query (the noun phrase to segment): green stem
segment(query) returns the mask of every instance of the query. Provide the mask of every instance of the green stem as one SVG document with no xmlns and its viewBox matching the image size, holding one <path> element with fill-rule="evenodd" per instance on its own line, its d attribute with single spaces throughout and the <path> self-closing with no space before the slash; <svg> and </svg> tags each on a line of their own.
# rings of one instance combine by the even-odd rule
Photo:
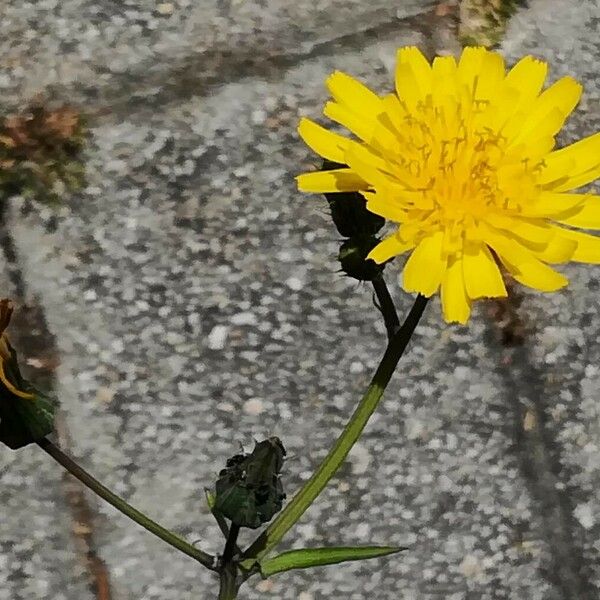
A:
<svg viewBox="0 0 600 600">
<path fill-rule="evenodd" d="M 239 585 L 237 576 L 238 570 L 237 562 L 233 559 L 237 548 L 237 540 L 240 530 L 240 526 L 232 522 L 231 525 L 222 557 L 220 563 L 220 587 L 218 600 L 231 600 L 237 598 L 237 593 L 239 589 Z"/>
<path fill-rule="evenodd" d="M 427 303 L 427 298 L 419 294 L 410 312 L 402 326 L 394 333 L 389 342 L 385 353 L 372 379 L 371 383 L 345 428 L 324 460 L 315 472 L 278 516 L 258 537 L 244 553 L 243 557 L 249 559 L 243 566 L 248 569 L 247 573 L 252 574 L 255 570 L 255 563 L 263 557 L 275 546 L 302 515 L 320 493 L 342 464 L 349 452 L 360 436 L 369 419 L 375 410 L 416 327 Z"/>
<path fill-rule="evenodd" d="M 222 559 L 222 563 L 226 565 L 231 562 L 234 556 L 236 549 L 237 540 L 240 530 L 240 526 L 234 523 L 232 523 L 230 528 L 225 547 Z"/>
<path fill-rule="evenodd" d="M 381 274 L 372 281 L 372 283 L 378 302 L 378 307 L 384 318 L 384 321 L 389 341 L 400 326 L 398 315 L 392 298 L 382 275 Z"/>
<path fill-rule="evenodd" d="M 180 551 L 196 560 L 209 569 L 215 571 L 217 570 L 214 564 L 214 557 L 190 544 L 175 534 L 152 520 L 129 504 L 100 483 L 48 439 L 44 438 L 37 442 L 40 447 L 82 483 L 118 510 L 153 534 Z"/>
<path fill-rule="evenodd" d="M 220 586 L 218 600 L 233 600 L 237 598 L 237 594 L 239 587 L 237 580 L 237 565 L 232 562 L 223 567 L 220 572 Z"/>
</svg>

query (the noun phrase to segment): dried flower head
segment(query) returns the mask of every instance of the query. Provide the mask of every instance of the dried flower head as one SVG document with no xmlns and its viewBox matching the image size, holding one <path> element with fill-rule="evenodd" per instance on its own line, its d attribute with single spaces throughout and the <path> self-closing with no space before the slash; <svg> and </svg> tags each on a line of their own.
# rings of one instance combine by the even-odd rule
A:
<svg viewBox="0 0 600 600">
<path fill-rule="evenodd" d="M 86 132 L 81 114 L 70 107 L 48 108 L 38 99 L 19 113 L 0 118 L 0 193 L 15 194 L 22 194 L 44 202 L 55 202 L 61 198 L 63 189 L 76 190 L 84 184 L 84 167 L 81 156 L 84 147 Z"/>
<path fill-rule="evenodd" d="M 0 442 L 5 444 L 12 449 L 16 449 L 40 440 L 53 431 L 54 413 L 55 408 L 53 402 L 38 391 L 26 380 L 21 375 L 18 364 L 17 355 L 10 343 L 5 331 L 10 322 L 13 310 L 13 306 L 9 299 L 1 299 L 0 304 Z"/>
</svg>

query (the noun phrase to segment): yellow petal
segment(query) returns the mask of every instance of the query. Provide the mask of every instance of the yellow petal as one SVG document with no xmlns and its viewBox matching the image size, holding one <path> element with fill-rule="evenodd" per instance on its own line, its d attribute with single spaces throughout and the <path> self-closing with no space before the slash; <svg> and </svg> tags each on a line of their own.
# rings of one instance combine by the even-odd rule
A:
<svg viewBox="0 0 600 600">
<path fill-rule="evenodd" d="M 396 130 L 397 124 L 392 122 L 387 112 L 383 112 L 379 117 L 373 129 L 370 145 L 383 155 L 387 154 L 396 155 L 399 144 L 399 137 Z"/>
<path fill-rule="evenodd" d="M 569 75 L 558 80 L 543 92 L 539 97 L 534 108 L 539 109 L 547 105 L 556 107 L 567 116 L 571 113 L 578 103 L 581 97 L 583 89 L 582 85 Z"/>
<path fill-rule="evenodd" d="M 518 125 L 518 132 L 515 136 L 508 128 L 504 130 L 505 135 L 510 139 L 513 146 L 522 143 L 528 145 L 528 141 L 532 135 L 542 135 L 546 137 L 554 137 L 562 127 L 566 119 L 567 115 L 555 106 L 551 107 L 546 107 L 544 111 L 540 110 L 534 114 L 530 114 L 529 117 L 524 119 L 517 115 Z"/>
<path fill-rule="evenodd" d="M 338 163 L 344 163 L 344 152 L 347 147 L 349 140 L 340 135 L 328 130 L 307 118 L 301 118 L 298 128 L 298 132 L 307 145 L 316 153 L 325 158 Z"/>
<path fill-rule="evenodd" d="M 571 259 L 573 261 L 594 264 L 600 264 L 600 237 L 572 230 L 560 228 L 559 235 L 576 242 L 577 246 Z"/>
<path fill-rule="evenodd" d="M 475 84 L 480 72 L 482 63 L 483 60 L 488 51 L 483 47 L 465 47 L 459 60 L 458 69 L 458 75 L 462 82 L 467 88 L 470 94 L 473 94 L 475 89 Z"/>
<path fill-rule="evenodd" d="M 580 195 L 582 202 L 578 210 L 572 214 L 566 217 L 557 218 L 556 220 L 560 223 L 575 227 L 590 229 L 600 229 L 600 197 L 595 195 Z"/>
<path fill-rule="evenodd" d="M 501 256 L 500 258 L 507 269 L 514 279 L 523 285 L 539 291 L 548 292 L 554 292 L 568 285 L 569 281 L 565 276 L 553 270 L 552 268 L 540 261 L 535 260 L 531 262 L 523 263 L 517 268 Z"/>
<path fill-rule="evenodd" d="M 415 108 L 418 103 L 423 101 L 425 96 L 420 92 L 419 83 L 416 76 L 409 65 L 405 64 L 398 64 L 395 73 L 396 91 L 400 100 L 411 110 Z"/>
<path fill-rule="evenodd" d="M 396 232 L 384 238 L 375 248 L 373 248 L 367 256 L 368 259 L 372 259 L 379 264 L 383 263 L 391 258 L 407 251 L 414 247 L 414 243 L 410 243 L 401 241 Z"/>
<path fill-rule="evenodd" d="M 442 244 L 444 236 L 443 232 L 439 231 L 422 240 L 411 254 L 405 265 L 403 272 L 403 288 L 408 292 L 418 292 L 428 297 L 434 294 L 438 290 L 446 267 L 446 260 L 442 254 Z"/>
<path fill-rule="evenodd" d="M 526 248 L 515 239 L 509 236 L 505 231 L 499 230 L 483 222 L 478 225 L 481 232 L 482 238 L 489 247 L 493 249 L 496 254 L 501 255 L 506 258 L 513 264 L 518 266 L 522 263 L 535 260 L 530 250 Z"/>
<path fill-rule="evenodd" d="M 585 200 L 586 196 L 579 194 L 558 193 L 550 192 L 542 192 L 536 201 L 530 204 L 524 205 L 521 210 L 521 214 L 526 217 L 552 218 L 553 219 L 570 216 L 578 211 L 580 207 Z"/>
<path fill-rule="evenodd" d="M 407 217 L 407 207 L 403 206 L 399 201 L 394 201 L 386 194 L 378 190 L 377 192 L 361 192 L 367 201 L 366 207 L 371 212 L 383 217 L 388 220 L 398 223 L 405 221 Z"/>
<path fill-rule="evenodd" d="M 554 235 L 542 250 L 529 248 L 529 251 L 540 260 L 547 263 L 558 264 L 567 262 L 571 260 L 578 244 L 575 241 L 565 238 L 559 235 Z"/>
<path fill-rule="evenodd" d="M 400 64 L 408 64 L 419 78 L 424 80 L 431 81 L 432 76 L 431 67 L 428 61 L 420 50 L 415 46 L 407 46 L 397 50 L 397 62 Z"/>
<path fill-rule="evenodd" d="M 423 100 L 427 94 L 431 92 L 432 72 L 431 67 L 427 60 L 418 48 L 413 46 L 399 49 L 397 55 L 396 80 L 396 91 L 399 97 L 404 100 L 409 104 L 414 106 L 418 100 Z"/>
<path fill-rule="evenodd" d="M 346 73 L 336 71 L 327 79 L 326 84 L 332 96 L 338 103 L 343 105 L 359 115 L 365 115 L 374 118 L 382 110 L 380 98 L 366 86 Z"/>
<path fill-rule="evenodd" d="M 516 236 L 528 244 L 533 245 L 546 245 L 553 235 L 551 227 L 546 223 L 540 219 L 538 220 L 507 216 L 499 214 L 491 214 L 485 218 L 485 221 L 496 228 L 504 230 L 511 236 Z"/>
<path fill-rule="evenodd" d="M 389 94 L 384 97 L 382 101 L 386 118 L 387 116 L 389 122 L 394 128 L 396 133 L 401 133 L 403 128 L 403 123 L 408 113 L 407 112 L 400 102 L 398 98 L 395 94 Z M 381 116 L 379 120 L 382 120 Z"/>
<path fill-rule="evenodd" d="M 488 101 L 496 95 L 499 87 L 502 83 L 505 75 L 504 60 L 502 56 L 495 52 L 486 52 L 482 59 L 480 70 L 477 79 L 474 98 L 477 101 Z"/>
<path fill-rule="evenodd" d="M 456 76 L 457 66 L 456 59 L 452 56 L 438 56 L 434 58 L 432 66 L 432 78 L 434 82 L 437 77 L 445 77 L 449 76 L 454 77 Z"/>
<path fill-rule="evenodd" d="M 349 139 L 349 141 L 346 153 L 346 157 L 351 154 L 363 162 L 378 170 L 386 172 L 391 170 L 388 163 L 384 158 L 375 152 L 367 145 Z"/>
<path fill-rule="evenodd" d="M 483 225 L 485 242 L 492 248 L 506 268 L 517 281 L 529 287 L 542 291 L 555 291 L 568 284 L 567 278 L 555 271 L 539 260 L 527 249 L 514 240 L 491 228 Z"/>
<path fill-rule="evenodd" d="M 547 75 L 548 64 L 531 56 L 525 56 L 514 65 L 505 78 L 505 85 L 518 91 L 519 95 L 517 101 L 514 105 L 514 112 L 518 112 L 524 108 L 529 107 L 531 103 L 539 94 L 542 88 Z"/>
<path fill-rule="evenodd" d="M 345 155 L 345 163 L 365 181 L 369 183 L 371 187 L 382 188 L 396 184 L 395 180 L 390 176 L 386 174 L 383 170 L 387 165 L 383 160 L 377 157 L 367 148 L 356 143 L 350 145 Z"/>
<path fill-rule="evenodd" d="M 468 297 L 466 292 L 463 273 L 463 266 L 461 260 L 453 257 L 449 262 L 442 281 L 441 288 L 441 299 L 444 317 L 447 322 L 456 322 L 464 324 L 468 321 L 471 311 L 471 302 Z"/>
<path fill-rule="evenodd" d="M 510 125 L 510 121 L 515 111 L 515 107 L 518 103 L 519 97 L 518 91 L 511 87 L 499 85 L 499 88 L 489 100 L 488 106 L 478 118 L 478 122 L 485 123 L 485 127 L 498 132 L 502 131 L 503 136 L 507 137 L 506 130 Z M 517 118 L 521 123 L 522 119 L 517 114 Z"/>
<path fill-rule="evenodd" d="M 315 193 L 327 193 L 366 190 L 368 188 L 368 184 L 350 169 L 337 169 L 335 170 L 314 172 L 310 173 L 302 174 L 296 177 L 297 184 L 299 191 Z"/>
<path fill-rule="evenodd" d="M 371 138 L 376 124 L 375 120 L 361 116 L 354 112 L 346 106 L 331 101 L 326 103 L 323 112 L 324 115 L 343 126 L 363 140 L 368 142 Z"/>
<path fill-rule="evenodd" d="M 439 56 L 434 59 L 432 66 L 432 95 L 434 104 L 438 106 L 447 104 L 449 98 L 455 98 L 458 94 L 457 86 L 458 80 L 456 75 L 457 69 L 456 60 L 451 56 Z"/>
<path fill-rule="evenodd" d="M 582 92 L 582 87 L 573 77 L 563 77 L 543 92 L 532 104 L 526 117 L 522 122 L 518 133 L 512 140 L 512 144 L 516 144 L 530 136 L 534 132 L 538 135 L 555 135 L 560 129 L 569 115 L 578 103 Z"/>
<path fill-rule="evenodd" d="M 599 164 L 585 172 L 565 178 L 564 182 L 553 188 L 556 191 L 566 191 L 576 189 L 594 181 L 600 177 L 600 161 Z"/>
<path fill-rule="evenodd" d="M 474 299 L 486 297 L 505 297 L 507 294 L 501 274 L 497 264 L 486 245 L 481 243 L 465 243 L 463 250 L 463 258 L 462 262 L 466 293 L 470 299 Z"/>
<path fill-rule="evenodd" d="M 592 181 L 600 175 L 600 132 L 553 152 L 543 159 L 545 166 L 538 179 L 539 184 L 552 191 L 560 192 L 574 189 Z"/>
<path fill-rule="evenodd" d="M 532 135 L 530 138 L 521 140 L 524 148 L 524 156 L 528 157 L 530 164 L 537 163 L 552 151 L 556 144 L 554 134 L 550 135 L 546 134 L 539 137 Z"/>
</svg>

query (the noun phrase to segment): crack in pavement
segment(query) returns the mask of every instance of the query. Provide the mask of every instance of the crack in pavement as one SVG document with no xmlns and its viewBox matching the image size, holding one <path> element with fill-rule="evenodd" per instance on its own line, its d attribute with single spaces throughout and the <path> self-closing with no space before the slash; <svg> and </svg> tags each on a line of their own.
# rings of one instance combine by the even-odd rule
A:
<svg viewBox="0 0 600 600">
<path fill-rule="evenodd" d="M 13 287 L 13 298 L 18 306 L 11 323 L 10 336 L 20 356 L 20 366 L 25 376 L 52 396 L 56 386 L 56 377 L 55 370 L 59 363 L 59 355 L 53 334 L 49 331 L 42 305 L 37 298 L 28 301 L 25 281 L 18 260 L 18 255 L 10 231 L 8 200 L 4 198 L 0 210 L 0 248 L 6 260 L 10 282 Z M 72 532 L 75 537 L 77 553 L 86 567 L 90 580 L 90 588 L 96 600 L 112 600 L 112 595 L 108 568 L 97 552 L 94 537 L 94 512 L 87 502 L 82 485 L 65 471 L 64 477 L 66 502 L 70 510 L 72 522 Z M 56 417 L 56 434 L 61 448 L 68 451 L 70 438 L 64 417 L 59 411 Z"/>
<path fill-rule="evenodd" d="M 509 405 L 506 416 L 508 421 L 512 415 L 512 430 L 515 451 L 521 471 L 533 500 L 538 509 L 538 515 L 542 523 L 542 534 L 547 544 L 551 564 L 540 573 L 564 600 L 595 600 L 598 596 L 585 563 L 581 541 L 582 537 L 576 533 L 581 530 L 573 516 L 573 504 L 566 487 L 560 486 L 562 469 L 560 461 L 561 448 L 549 424 L 543 374 L 531 359 L 526 341 L 532 333 L 523 322 L 519 314 L 520 297 L 513 289 L 509 289 L 508 300 L 496 302 L 491 314 L 496 317 L 495 324 L 490 323 L 486 332 L 487 344 L 503 382 L 503 386 Z M 499 351 L 498 337 L 505 347 Z"/>
<path fill-rule="evenodd" d="M 99 88 L 97 80 L 88 85 L 76 84 L 76 90 L 55 85 L 49 87 L 59 96 L 75 92 L 96 98 L 96 107 L 87 112 L 88 116 L 95 117 L 109 116 L 116 119 L 130 116 L 134 105 L 136 114 L 188 100 L 194 97 L 204 97 L 229 84 L 253 78 L 272 80 L 280 79 L 286 71 L 312 59 L 332 56 L 348 50 L 359 50 L 366 45 L 396 38 L 400 29 L 408 29 L 423 36 L 429 43 L 428 53 L 433 55 L 439 35 L 438 29 L 441 23 L 448 21 L 448 13 L 440 13 L 438 6 L 434 6 L 429 10 L 406 17 L 378 23 L 362 30 L 345 33 L 330 39 L 299 43 L 300 52 L 275 51 L 270 53 L 265 44 L 257 45 L 255 37 L 249 37 L 235 44 L 219 45 L 185 57 L 168 69 L 155 71 L 147 64 L 136 72 L 128 71 L 122 74 L 114 74 L 106 84 Z"/>
<path fill-rule="evenodd" d="M 73 522 L 73 531 L 76 541 L 76 546 L 80 555 L 83 559 L 91 579 L 91 588 L 97 600 L 112 600 L 112 596 L 109 571 L 105 563 L 99 556 L 95 548 L 94 531 L 93 523 L 94 519 L 94 514 L 85 496 L 85 489 L 79 481 L 65 471 L 63 477 L 67 501 L 70 508 Z M 69 448 L 71 442 L 64 415 L 59 413 L 56 419 L 56 433 L 60 448 Z"/>
</svg>

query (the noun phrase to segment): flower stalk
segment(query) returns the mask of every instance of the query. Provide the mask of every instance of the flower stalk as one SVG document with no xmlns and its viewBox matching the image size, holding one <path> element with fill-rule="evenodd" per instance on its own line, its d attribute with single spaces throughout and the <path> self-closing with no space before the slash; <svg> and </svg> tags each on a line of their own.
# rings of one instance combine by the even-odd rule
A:
<svg viewBox="0 0 600 600">
<path fill-rule="evenodd" d="M 408 344 L 426 306 L 428 298 L 419 294 L 404 323 L 394 334 L 389 341 L 386 351 L 377 369 L 367 390 L 343 431 L 324 460 L 315 472 L 284 509 L 274 520 L 256 539 L 244 553 L 243 557 L 249 559 L 242 564 L 252 575 L 255 563 L 268 554 L 298 520 L 321 492 L 340 467 L 353 446 L 359 438 L 369 419 L 377 407 L 402 355 Z"/>
<path fill-rule="evenodd" d="M 235 523 L 232 523 L 230 528 L 225 547 L 222 559 L 223 564 L 226 564 L 232 561 L 236 550 L 237 539 L 240 531 L 240 526 Z"/>
<path fill-rule="evenodd" d="M 236 561 L 234 560 L 237 547 L 237 540 L 240 530 L 240 526 L 232 522 L 229 532 L 219 568 L 220 586 L 218 600 L 231 600 L 237 598 L 237 594 L 240 584 L 238 577 L 238 566 Z"/>
<path fill-rule="evenodd" d="M 220 573 L 220 584 L 218 600 L 234 600 L 237 596 L 239 585 L 237 579 L 237 566 L 234 562 L 230 562 L 227 564 L 222 566 Z"/>
<path fill-rule="evenodd" d="M 171 531 L 166 529 L 126 502 L 99 482 L 47 438 L 37 441 L 38 446 L 48 454 L 83 484 L 118 510 L 148 531 L 183 553 L 194 559 L 210 570 L 216 570 L 214 557 L 190 544 Z"/>
<path fill-rule="evenodd" d="M 391 339 L 400 326 L 400 323 L 393 300 L 390 294 L 384 279 L 382 275 L 379 276 L 373 279 L 372 283 L 377 300 L 377 308 L 379 309 L 383 316 L 388 338 Z"/>
</svg>

